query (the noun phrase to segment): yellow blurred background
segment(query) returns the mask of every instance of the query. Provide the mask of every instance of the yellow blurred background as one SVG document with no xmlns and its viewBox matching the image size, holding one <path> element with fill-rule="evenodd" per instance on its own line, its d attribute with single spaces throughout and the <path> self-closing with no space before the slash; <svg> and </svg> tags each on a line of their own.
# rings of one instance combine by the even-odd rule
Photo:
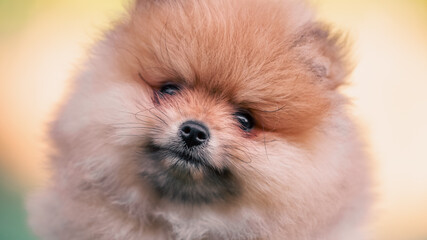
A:
<svg viewBox="0 0 427 240">
<path fill-rule="evenodd" d="M 320 19 L 333 23 L 338 28 L 348 31 L 354 40 L 354 56 L 358 63 L 352 78 L 352 84 L 344 90 L 354 101 L 354 111 L 365 130 L 374 160 L 377 198 L 372 227 L 375 240 L 427 240 L 427 8 L 427 0 L 311 0 L 319 12 Z M 19 192 L 17 198 L 0 197 L 0 239 L 35 239 L 30 237 L 4 237 L 17 235 L 2 235 L 6 224 L 2 210 L 10 210 L 8 203 L 18 201 L 13 207 L 22 208 L 22 195 L 26 190 L 43 183 L 47 175 L 44 163 L 48 147 L 45 140 L 46 124 L 51 120 L 53 111 L 66 91 L 70 74 L 83 57 L 86 49 L 109 25 L 110 21 L 118 18 L 128 3 L 124 0 L 0 0 L 0 187 L 10 189 L 1 193 Z M 25 228 L 24 209 L 17 209 L 16 213 L 22 215 L 15 223 Z M 14 231 L 25 231 L 17 226 Z"/>
</svg>

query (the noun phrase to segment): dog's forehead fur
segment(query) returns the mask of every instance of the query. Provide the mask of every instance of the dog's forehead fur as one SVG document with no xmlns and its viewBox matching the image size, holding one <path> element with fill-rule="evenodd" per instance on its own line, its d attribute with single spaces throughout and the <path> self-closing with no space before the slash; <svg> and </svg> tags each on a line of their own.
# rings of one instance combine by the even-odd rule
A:
<svg viewBox="0 0 427 240">
<path fill-rule="evenodd" d="M 144 67 L 160 67 L 159 70 L 173 75 L 168 77 L 175 79 L 181 79 L 190 84 L 201 82 L 211 89 L 221 88 L 223 85 L 229 91 L 244 91 L 263 84 L 275 84 L 286 83 L 285 79 L 291 77 L 296 55 L 291 51 L 297 28 L 295 23 L 290 23 L 292 18 L 285 18 L 293 11 L 282 4 L 267 1 L 262 5 L 257 2 L 248 1 L 246 5 L 238 4 L 232 4 L 238 1 L 223 1 L 168 1 L 169 4 L 159 3 L 146 9 L 134 12 L 127 30 L 138 34 L 136 38 L 129 39 L 129 45 L 134 46 L 145 63 Z M 173 4 L 174 12 L 162 10 L 163 7 L 168 8 Z M 144 12 L 149 10 L 151 14 Z M 213 5 L 218 5 L 216 9 Z"/>
</svg>

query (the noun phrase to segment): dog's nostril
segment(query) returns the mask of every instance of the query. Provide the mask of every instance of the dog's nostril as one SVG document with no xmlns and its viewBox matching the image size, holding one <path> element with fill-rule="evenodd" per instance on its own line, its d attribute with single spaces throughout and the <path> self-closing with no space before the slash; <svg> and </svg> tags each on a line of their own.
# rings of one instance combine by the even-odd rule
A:
<svg viewBox="0 0 427 240">
<path fill-rule="evenodd" d="M 200 132 L 197 134 L 197 138 L 201 140 L 205 140 L 206 138 L 206 134 L 204 132 Z"/>
<path fill-rule="evenodd" d="M 191 130 L 192 129 L 188 126 L 185 126 L 182 128 L 182 132 L 186 134 L 189 134 Z"/>
<path fill-rule="evenodd" d="M 179 134 L 181 138 L 187 147 L 191 148 L 192 147 L 201 145 L 209 140 L 209 131 L 207 127 L 202 123 L 194 121 L 187 121 L 182 124 L 180 128 Z"/>
</svg>

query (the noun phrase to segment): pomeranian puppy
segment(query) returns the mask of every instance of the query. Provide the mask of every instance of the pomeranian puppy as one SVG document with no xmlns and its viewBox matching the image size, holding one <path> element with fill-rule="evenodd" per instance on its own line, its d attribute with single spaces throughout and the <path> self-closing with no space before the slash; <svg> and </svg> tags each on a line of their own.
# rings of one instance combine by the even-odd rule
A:
<svg viewBox="0 0 427 240">
<path fill-rule="evenodd" d="M 346 58 L 346 47 L 342 37 L 315 20 L 304 2 L 291 0 L 137 0 L 123 19 L 96 44 L 75 78 L 73 90 L 52 126 L 51 134 L 55 151 L 51 160 L 52 174 L 50 184 L 29 200 L 30 224 L 39 237 L 46 240 L 224 239 L 337 240 L 365 239 L 362 226 L 369 201 L 369 167 L 361 139 L 346 109 L 349 101 L 337 89 L 345 80 L 350 71 Z"/>
</svg>

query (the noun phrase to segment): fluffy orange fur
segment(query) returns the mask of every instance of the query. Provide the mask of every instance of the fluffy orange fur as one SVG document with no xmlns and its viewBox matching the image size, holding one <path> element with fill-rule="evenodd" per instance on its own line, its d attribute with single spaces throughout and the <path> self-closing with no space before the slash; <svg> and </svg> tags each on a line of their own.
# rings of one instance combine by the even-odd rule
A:
<svg viewBox="0 0 427 240">
<path fill-rule="evenodd" d="M 309 240 L 366 239 L 362 229 L 369 200 L 369 167 L 358 132 L 346 109 L 347 99 L 337 90 L 350 72 L 346 57 L 345 43 L 340 35 L 332 33 L 326 25 L 316 22 L 304 2 L 289 0 L 138 0 L 125 17 L 95 45 L 89 58 L 76 76 L 72 93 L 61 109 L 51 131 L 55 152 L 51 160 L 53 173 L 50 184 L 29 200 L 30 222 L 35 232 L 43 239 L 139 239 L 268 239 Z M 194 154 L 207 163 L 188 164 L 188 160 L 157 153 L 172 144 L 180 146 L 178 134 L 181 124 L 189 120 L 201 122 L 209 129 L 209 142 Z M 253 117 L 254 127 L 249 130 L 242 129 L 234 115 L 241 110 Z M 179 92 L 170 96 L 159 93 L 166 83 L 179 86 Z"/>
</svg>

